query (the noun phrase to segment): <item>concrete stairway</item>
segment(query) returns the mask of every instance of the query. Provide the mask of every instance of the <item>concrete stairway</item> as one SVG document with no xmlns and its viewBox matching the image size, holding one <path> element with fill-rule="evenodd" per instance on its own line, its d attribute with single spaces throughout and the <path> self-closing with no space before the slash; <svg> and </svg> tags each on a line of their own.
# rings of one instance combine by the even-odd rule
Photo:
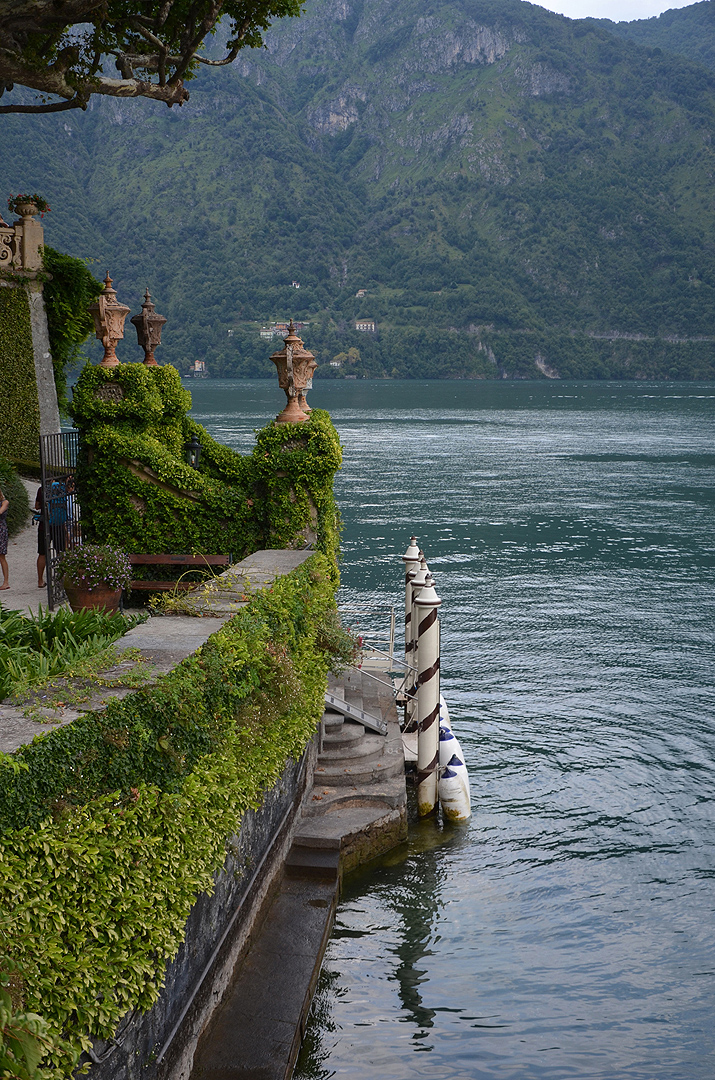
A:
<svg viewBox="0 0 715 1080">
<path fill-rule="evenodd" d="M 198 1044 L 190 1080 L 289 1080 L 298 1054 L 314 991 L 334 917 L 341 874 L 390 849 L 406 837 L 406 798 L 402 742 L 391 690 L 383 690 L 358 672 L 352 672 L 331 687 L 338 696 L 388 722 L 388 736 L 375 735 L 357 723 L 331 711 L 325 712 L 321 726 L 322 744 L 311 789 L 307 791 L 279 887 L 270 901 L 262 923 L 236 973 L 235 981 Z"/>
</svg>

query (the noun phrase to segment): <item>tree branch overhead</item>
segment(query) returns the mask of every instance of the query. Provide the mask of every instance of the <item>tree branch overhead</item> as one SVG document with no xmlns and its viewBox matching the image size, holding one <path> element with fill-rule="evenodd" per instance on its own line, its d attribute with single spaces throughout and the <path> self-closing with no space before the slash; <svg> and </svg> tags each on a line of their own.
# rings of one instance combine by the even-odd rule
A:
<svg viewBox="0 0 715 1080">
<path fill-rule="evenodd" d="M 219 67 L 233 62 L 241 48 L 262 46 L 262 34 L 277 18 L 300 15 L 301 0 L 4 0 L 0 8 L 0 96 L 20 85 L 62 100 L 29 104 L 0 104 L 0 113 L 54 112 L 85 107 L 93 94 L 121 97 L 143 97 L 164 102 L 170 107 L 188 100 L 189 93 L 184 84 L 193 77 L 200 65 Z M 225 57 L 217 61 L 201 55 L 201 45 L 223 17 L 230 21 Z M 122 78 L 111 78 L 105 69 L 110 56 Z"/>
</svg>

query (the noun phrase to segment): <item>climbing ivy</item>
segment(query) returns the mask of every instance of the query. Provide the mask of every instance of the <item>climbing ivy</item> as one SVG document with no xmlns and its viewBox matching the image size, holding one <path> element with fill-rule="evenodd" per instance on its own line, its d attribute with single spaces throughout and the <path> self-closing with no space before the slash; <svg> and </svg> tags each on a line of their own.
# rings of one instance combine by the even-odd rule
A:
<svg viewBox="0 0 715 1080">
<path fill-rule="evenodd" d="M 67 411 L 66 378 L 67 369 L 80 357 L 80 347 L 93 330 L 93 321 L 88 309 L 89 304 L 102 292 L 103 287 L 89 271 L 84 261 L 59 252 L 46 245 L 43 250 L 43 267 L 48 276 L 43 288 L 43 292 L 59 408 L 64 415 Z"/>
<path fill-rule="evenodd" d="M 40 428 L 40 417 L 32 339 L 29 302 L 25 287 L 0 281 L 0 404 L 0 445 L 5 456 L 15 462 L 37 463 Z"/>
<path fill-rule="evenodd" d="M 13 467 L 4 457 L 0 455 L 0 489 L 9 502 L 7 517 L 8 533 L 11 538 L 15 536 L 24 528 L 28 521 L 30 513 L 30 507 L 28 493 L 22 481 Z"/>
<path fill-rule="evenodd" d="M 339 517 L 333 494 L 333 477 L 341 462 L 340 443 L 327 413 L 315 409 L 308 422 L 300 425 L 270 425 L 259 432 L 253 454 L 245 457 L 214 441 L 204 429 L 187 415 L 192 401 L 173 366 L 151 367 L 134 363 L 113 368 L 85 367 L 75 389 L 71 411 L 82 438 L 78 478 L 85 536 L 98 541 L 115 544 L 129 551 L 148 553 L 230 553 L 239 558 L 261 547 L 304 547 L 312 544 L 336 561 L 339 543 Z M 184 446 L 194 435 L 200 441 L 201 457 L 198 470 L 186 464 Z"/>
<path fill-rule="evenodd" d="M 167 962 L 174 957 L 184 937 L 186 919 L 199 894 L 212 889 L 216 872 L 224 865 L 227 839 L 236 831 L 247 808 L 259 808 L 264 792 L 276 782 L 289 759 L 298 759 L 320 720 L 329 657 L 323 628 L 335 618 L 331 561 L 317 553 L 299 569 L 260 593 L 199 650 L 151 688 L 112 702 L 105 710 L 48 733 L 11 756 L 0 757 L 0 939 L 12 962 L 22 966 L 24 977 L 18 1009 L 40 1013 L 58 1047 L 47 1058 L 41 1073 L 45 1080 L 65 1080 L 91 1039 L 111 1037 L 127 1010 L 151 1008 L 159 996 Z"/>
</svg>

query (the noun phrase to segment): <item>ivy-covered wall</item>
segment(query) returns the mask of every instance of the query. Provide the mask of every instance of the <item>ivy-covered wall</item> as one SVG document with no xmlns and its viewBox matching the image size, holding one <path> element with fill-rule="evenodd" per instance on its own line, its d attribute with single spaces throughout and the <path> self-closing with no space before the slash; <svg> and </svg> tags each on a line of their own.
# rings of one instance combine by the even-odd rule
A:
<svg viewBox="0 0 715 1080">
<path fill-rule="evenodd" d="M 40 427 L 40 413 L 34 360 L 30 312 L 27 294 L 23 286 L 0 281 L 0 446 L 5 457 L 16 463 L 37 462 Z"/>
<path fill-rule="evenodd" d="M 81 1051 L 94 1039 L 109 1039 L 128 1010 L 147 1010 L 157 1001 L 168 961 L 178 952 L 190 910 L 201 892 L 211 891 L 215 873 L 225 864 L 227 839 L 235 832 L 246 809 L 257 808 L 290 759 L 298 759 L 320 722 L 329 656 L 325 645 L 335 615 L 332 561 L 317 553 L 298 569 L 258 595 L 200 649 L 152 687 L 111 702 L 105 710 L 43 735 L 11 756 L 0 755 L 0 948 L 22 971 L 15 983 L 16 1008 L 38 1013 L 48 1021 L 55 1046 L 41 1071 L 45 1080 L 67 1080 Z"/>
<path fill-rule="evenodd" d="M 339 516 L 333 493 L 333 478 L 342 461 L 339 440 L 326 411 L 314 410 L 308 422 L 298 425 L 269 425 L 259 432 L 252 455 L 241 455 L 214 441 L 205 430 L 188 416 L 191 399 L 174 367 L 123 364 L 111 369 L 87 365 L 75 387 L 71 412 L 82 439 L 78 481 L 85 536 L 101 542 L 110 542 L 136 553 L 175 553 L 232 554 L 238 559 L 260 548 L 303 547 L 312 543 L 336 564 L 339 540 Z M 202 448 L 198 471 L 187 464 L 183 446 L 196 434 Z"/>
</svg>

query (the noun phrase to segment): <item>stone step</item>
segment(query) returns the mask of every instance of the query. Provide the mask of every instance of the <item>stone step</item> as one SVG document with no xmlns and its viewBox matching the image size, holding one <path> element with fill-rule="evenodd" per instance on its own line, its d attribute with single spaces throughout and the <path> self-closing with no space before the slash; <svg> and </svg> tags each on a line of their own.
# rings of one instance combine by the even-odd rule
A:
<svg viewBox="0 0 715 1080">
<path fill-rule="evenodd" d="M 344 722 L 344 718 L 342 714 L 330 711 L 326 711 L 323 715 L 323 727 L 326 734 L 338 731 L 342 728 Z"/>
<path fill-rule="evenodd" d="M 366 759 L 382 754 L 384 750 L 385 738 L 380 736 L 365 735 L 364 737 L 354 742 L 350 745 L 340 746 L 336 748 L 330 745 L 324 748 L 319 756 L 318 765 L 328 765 L 351 764 L 358 759 Z"/>
<path fill-rule="evenodd" d="M 353 745 L 361 739 L 365 734 L 365 728 L 360 724 L 348 720 L 339 730 L 333 731 L 326 731 L 323 738 L 323 748 L 333 750 L 343 746 L 346 747 Z"/>
<path fill-rule="evenodd" d="M 334 881 L 339 877 L 340 853 L 339 848 L 298 845 L 294 843 L 285 861 L 285 873 L 292 878 L 309 878 Z"/>
<path fill-rule="evenodd" d="M 366 784 L 402 774 L 404 767 L 401 755 L 388 755 L 376 754 L 367 759 L 359 759 L 353 764 L 345 766 L 337 765 L 318 765 L 315 771 L 314 784 L 318 790 L 321 784 L 328 786 L 350 786 Z"/>
</svg>

